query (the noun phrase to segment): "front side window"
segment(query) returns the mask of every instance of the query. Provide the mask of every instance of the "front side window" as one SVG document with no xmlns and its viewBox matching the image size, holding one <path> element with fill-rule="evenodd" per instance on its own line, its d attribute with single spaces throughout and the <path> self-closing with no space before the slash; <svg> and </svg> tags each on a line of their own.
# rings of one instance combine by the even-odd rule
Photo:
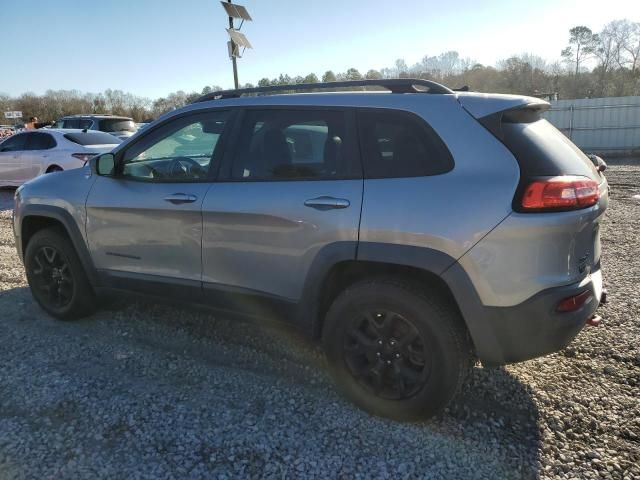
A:
<svg viewBox="0 0 640 480">
<path fill-rule="evenodd" d="M 8 138 L 8 139 L 1 143 L 0 144 L 0 152 L 11 152 L 24 150 L 27 137 L 27 133 L 18 134 Z"/>
<path fill-rule="evenodd" d="M 176 119 L 142 137 L 124 153 L 122 165 L 122 176 L 152 181 L 193 181 L 206 178 L 216 151 L 216 147 L 225 127 L 229 112 L 216 111 L 196 114 Z"/>
<path fill-rule="evenodd" d="M 283 110 L 250 110 L 246 112 L 241 129 L 239 143 L 239 150 L 233 164 L 232 179 L 237 180 L 272 180 L 344 178 L 345 174 L 350 169 L 347 142 L 351 140 L 347 137 L 345 116 L 344 112 L 320 110 Z"/>
<path fill-rule="evenodd" d="M 450 171 L 453 167 L 453 159 L 445 144 L 427 124 L 416 116 L 405 112 L 361 110 L 358 114 L 358 121 L 363 150 L 363 165 L 366 178 L 382 178 L 415 177 L 441 174 Z"/>
</svg>

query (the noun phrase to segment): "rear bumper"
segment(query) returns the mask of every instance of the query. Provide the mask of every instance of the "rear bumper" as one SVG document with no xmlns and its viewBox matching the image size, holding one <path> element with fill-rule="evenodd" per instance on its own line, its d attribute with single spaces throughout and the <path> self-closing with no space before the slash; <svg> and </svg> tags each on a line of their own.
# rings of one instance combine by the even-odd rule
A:
<svg viewBox="0 0 640 480">
<path fill-rule="evenodd" d="M 579 283 L 568 286 L 558 287 L 543 291 L 519 305 L 511 307 L 487 307 L 486 327 L 493 333 L 498 349 L 484 354 L 483 364 L 496 365 L 523 361 L 561 350 L 573 340 L 593 315 L 599 305 L 602 294 L 602 277 L 600 269 Z M 573 312 L 562 313 L 556 312 L 556 307 L 561 300 L 578 294 L 586 290 L 591 291 L 593 297 L 579 309 Z"/>
<path fill-rule="evenodd" d="M 581 330 L 592 316 L 599 305 L 603 291 L 601 269 L 594 271 L 580 282 L 570 285 L 552 288 L 542 291 L 518 305 L 507 307 L 485 307 L 479 300 L 472 286 L 461 294 L 452 289 L 471 335 L 478 358 L 487 366 L 494 366 L 523 361 L 558 351 L 567 346 Z M 561 300 L 581 293 L 586 290 L 592 291 L 592 298 L 574 312 L 560 313 L 555 310 Z M 460 281 L 463 277 L 453 272 L 446 272 L 451 275 L 450 280 Z"/>
</svg>

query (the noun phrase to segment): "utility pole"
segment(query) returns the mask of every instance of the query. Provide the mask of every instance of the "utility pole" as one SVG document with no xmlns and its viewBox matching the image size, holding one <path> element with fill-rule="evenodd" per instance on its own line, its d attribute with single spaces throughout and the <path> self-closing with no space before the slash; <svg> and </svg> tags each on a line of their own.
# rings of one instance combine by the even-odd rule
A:
<svg viewBox="0 0 640 480">
<path fill-rule="evenodd" d="M 253 21 L 245 7 L 238 5 L 232 3 L 232 0 L 220 1 L 227 14 L 229 27 L 227 30 L 230 38 L 228 45 L 229 55 L 232 61 L 234 81 L 235 90 L 239 88 L 239 84 L 237 66 L 237 58 L 241 58 L 240 47 L 244 48 L 242 54 L 246 48 L 252 48 L 250 42 L 240 31 L 245 21 Z M 234 26 L 234 19 L 241 19 L 240 25 L 237 30 Z"/>
<path fill-rule="evenodd" d="M 231 41 L 231 53 L 232 51 L 231 57 L 233 69 L 234 83 L 235 89 L 239 89 L 239 84 L 237 68 L 237 62 L 235 54 L 237 47 L 232 38 Z M 229 24 L 229 28 L 234 30 L 233 16 L 228 16 Z M 227 0 L 228 3 L 231 4 L 233 0 Z"/>
</svg>

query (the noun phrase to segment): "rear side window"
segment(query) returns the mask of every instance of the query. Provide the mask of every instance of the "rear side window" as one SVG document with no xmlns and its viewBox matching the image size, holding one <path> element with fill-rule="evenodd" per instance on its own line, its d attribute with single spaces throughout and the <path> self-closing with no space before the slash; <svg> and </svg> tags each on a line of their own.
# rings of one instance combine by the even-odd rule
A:
<svg viewBox="0 0 640 480">
<path fill-rule="evenodd" d="M 239 150 L 233 163 L 232 179 L 237 180 L 302 180 L 346 178 L 355 166 L 351 163 L 357 160 L 352 153 L 353 135 L 348 134 L 347 123 L 344 112 L 324 110 L 248 110 L 244 116 L 239 139 Z"/>
<path fill-rule="evenodd" d="M 45 150 L 53 148 L 57 145 L 56 144 L 55 140 L 51 135 L 46 133 L 35 132 L 33 133 L 28 133 L 27 135 L 28 137 L 26 145 L 26 150 Z"/>
<path fill-rule="evenodd" d="M 64 121 L 63 125 L 65 129 L 79 129 L 80 127 L 80 119 L 67 119 L 69 120 L 64 120 Z"/>
<path fill-rule="evenodd" d="M 539 114 L 529 109 L 524 109 L 519 111 L 507 112 L 503 115 L 501 126 L 502 141 L 513 154 L 518 162 L 524 177 L 554 176 L 561 175 L 579 175 L 598 180 L 599 176 L 594 165 L 588 157 L 564 135 L 546 120 L 541 118 Z"/>
<path fill-rule="evenodd" d="M 99 121 L 99 130 L 106 132 L 118 132 L 122 131 L 131 132 L 135 132 L 136 128 L 135 124 L 132 120 L 126 119 L 103 119 Z"/>
<path fill-rule="evenodd" d="M 85 146 L 88 145 L 94 145 L 117 144 L 121 143 L 120 139 L 110 134 L 97 131 L 86 131 L 88 132 L 68 133 L 63 137 L 74 143 Z"/>
<path fill-rule="evenodd" d="M 444 143 L 433 130 L 421 119 L 415 115 L 406 112 L 374 110 L 359 110 L 358 115 L 358 120 L 365 178 L 388 178 L 428 176 L 442 174 L 451 170 L 454 165 L 452 156 Z"/>
</svg>

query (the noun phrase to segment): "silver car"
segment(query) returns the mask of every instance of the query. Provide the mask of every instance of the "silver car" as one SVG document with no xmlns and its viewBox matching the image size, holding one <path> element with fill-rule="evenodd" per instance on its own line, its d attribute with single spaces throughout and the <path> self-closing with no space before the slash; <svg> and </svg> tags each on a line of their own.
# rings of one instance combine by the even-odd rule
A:
<svg viewBox="0 0 640 480">
<path fill-rule="evenodd" d="M 18 186 L 31 179 L 43 174 L 83 167 L 89 159 L 98 154 L 108 152 L 121 143 L 121 140 L 109 134 L 101 132 L 89 132 L 78 130 L 62 130 L 44 129 L 18 133 L 0 142 L 0 186 Z"/>
<path fill-rule="evenodd" d="M 461 387 L 476 360 L 490 366 L 525 360 L 562 349 L 581 331 L 604 298 L 600 260 L 599 225 L 608 203 L 607 181 L 597 166 L 540 115 L 550 104 L 530 97 L 457 92 L 431 81 L 399 79 L 271 87 L 214 93 L 164 116 L 110 153 L 93 158 L 87 168 L 33 181 L 16 191 L 14 233 L 34 298 L 51 315 L 68 320 L 92 313 L 97 295 L 116 290 L 133 291 L 205 305 L 225 315 L 286 320 L 323 343 L 331 372 L 344 395 L 371 413 L 403 420 L 426 418 L 442 410 Z M 371 87 L 375 85 L 390 91 L 261 95 L 288 90 Z"/>
<path fill-rule="evenodd" d="M 61 118 L 55 122 L 54 127 L 61 129 L 83 129 L 101 131 L 111 134 L 123 140 L 135 134 L 138 129 L 132 118 L 106 114 L 80 114 L 67 116 Z"/>
</svg>

